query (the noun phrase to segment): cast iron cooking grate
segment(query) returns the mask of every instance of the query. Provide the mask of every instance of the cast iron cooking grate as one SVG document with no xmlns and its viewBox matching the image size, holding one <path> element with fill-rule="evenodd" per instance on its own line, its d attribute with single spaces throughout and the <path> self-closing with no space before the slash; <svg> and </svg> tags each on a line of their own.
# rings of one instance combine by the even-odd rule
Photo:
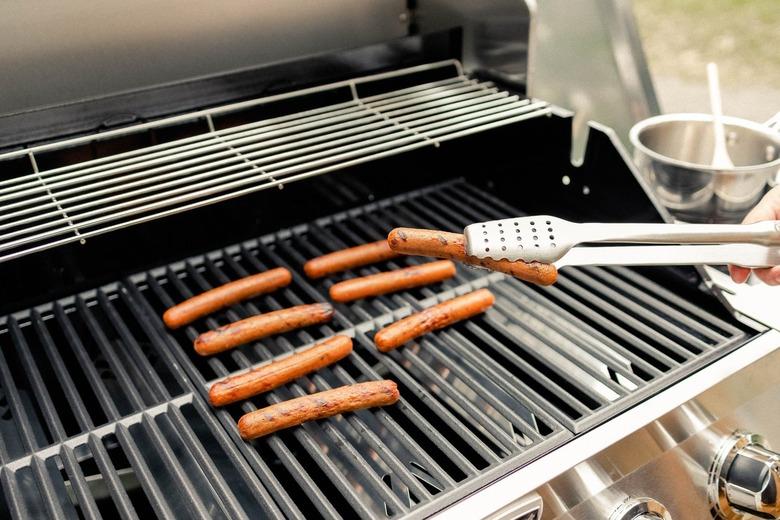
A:
<svg viewBox="0 0 780 520">
<path fill-rule="evenodd" d="M 0 413 L 0 461 L 6 463 L 77 435 L 82 434 L 190 391 L 186 376 L 170 353 L 165 349 L 147 319 L 130 305 L 127 293 L 115 285 L 4 317 L 0 321 L 0 399 L 4 413 Z"/>
<path fill-rule="evenodd" d="M 0 333 L 0 426 L 3 432 L 0 510 L 20 518 L 40 513 L 53 517 L 136 516 L 271 517 L 418 517 L 429 514 L 588 429 L 733 348 L 745 339 L 745 333 L 634 270 L 619 268 L 565 269 L 556 285 L 544 289 L 485 271 L 460 268 L 456 277 L 441 284 L 349 304 L 337 304 L 334 322 L 278 336 L 205 359 L 193 353 L 191 342 L 202 331 L 248 315 L 297 304 L 327 300 L 329 285 L 345 278 L 423 262 L 407 256 L 313 283 L 301 273 L 302 262 L 313 256 L 382 237 L 396 225 L 458 230 L 470 222 L 521 214 L 485 192 L 459 179 L 388 199 L 133 276 L 104 288 L 7 317 Z M 397 381 L 403 399 L 394 406 L 333 417 L 247 443 L 238 438 L 234 423 L 241 414 L 281 400 L 358 381 L 387 378 Z M 341 362 L 252 400 L 215 410 L 205 403 L 211 381 L 256 365 L 338 332 L 355 337 L 355 352 Z M 497 295 L 497 304 L 484 315 L 424 337 L 386 355 L 376 352 L 371 337 L 380 326 L 434 303 L 486 285 Z M 166 330 L 159 317 L 167 306 L 225 281 L 274 266 L 286 266 L 295 274 L 291 286 L 248 301 L 175 331 Z"/>
<path fill-rule="evenodd" d="M 171 518 L 220 518 L 231 519 L 257 517 L 279 518 L 283 517 L 235 446 L 203 401 L 189 394 L 125 418 L 109 427 L 100 428 L 3 467 L 0 477 L 3 489 L 2 505 L 5 513 L 18 518 L 146 518 L 156 516 Z"/>
</svg>

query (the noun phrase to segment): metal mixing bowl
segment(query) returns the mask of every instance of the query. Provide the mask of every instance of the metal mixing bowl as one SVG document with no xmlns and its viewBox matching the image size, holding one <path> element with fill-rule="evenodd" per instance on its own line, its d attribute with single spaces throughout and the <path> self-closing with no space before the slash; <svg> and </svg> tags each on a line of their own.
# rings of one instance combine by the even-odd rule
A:
<svg viewBox="0 0 780 520">
<path fill-rule="evenodd" d="M 761 197 L 768 183 L 780 170 L 780 135 L 764 125 L 733 117 L 723 117 L 729 156 L 735 166 L 730 169 L 718 169 L 711 166 L 714 144 L 711 114 L 669 114 L 649 118 L 638 123 L 631 129 L 629 136 L 635 148 L 634 159 L 639 170 L 649 183 L 658 199 L 680 220 L 703 222 L 738 222 Z"/>
</svg>

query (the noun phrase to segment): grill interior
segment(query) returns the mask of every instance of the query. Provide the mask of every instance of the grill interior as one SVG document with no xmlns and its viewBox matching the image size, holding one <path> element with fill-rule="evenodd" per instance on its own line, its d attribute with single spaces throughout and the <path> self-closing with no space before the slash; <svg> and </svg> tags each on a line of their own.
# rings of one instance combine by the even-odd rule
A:
<svg viewBox="0 0 780 520">
<path fill-rule="evenodd" d="M 195 354 L 190 343 L 200 332 L 243 317 L 296 304 L 326 301 L 328 287 L 341 279 L 419 263 L 421 258 L 401 258 L 313 283 L 301 273 L 305 259 L 340 248 L 382 238 L 395 225 L 457 230 L 472 222 L 523 214 L 466 180 L 454 180 L 404 194 L 135 275 L 98 289 L 10 315 L 0 321 L 0 468 L 2 515 L 24 518 L 39 515 L 61 518 L 183 516 L 236 518 L 262 515 L 277 518 L 423 516 L 551 449 L 730 350 L 745 339 L 745 332 L 666 288 L 645 271 L 621 268 L 566 268 L 555 286 L 541 289 L 501 275 L 459 267 L 456 278 L 429 287 L 336 306 L 337 316 L 332 323 L 285 334 L 205 359 Z M 394 406 L 334 417 L 245 444 L 237 435 L 234 422 L 241 414 L 281 400 L 353 382 L 387 377 L 398 382 L 402 400 Z M 214 411 L 205 401 L 209 382 L 310 344 L 335 332 L 355 336 L 355 352 L 337 364 L 250 401 Z M 437 302 L 488 285 L 497 296 L 497 304 L 484 315 L 424 337 L 386 356 L 372 347 L 372 335 L 380 326 Z M 289 267 L 295 281 L 283 290 L 240 304 L 177 331 L 166 331 L 159 317 L 167 306 L 213 286 L 273 266 Z"/>
</svg>

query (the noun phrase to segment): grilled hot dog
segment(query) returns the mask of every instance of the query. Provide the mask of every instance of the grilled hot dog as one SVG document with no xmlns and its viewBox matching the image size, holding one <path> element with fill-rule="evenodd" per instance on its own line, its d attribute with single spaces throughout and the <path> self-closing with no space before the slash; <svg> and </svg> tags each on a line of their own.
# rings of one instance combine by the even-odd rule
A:
<svg viewBox="0 0 780 520">
<path fill-rule="evenodd" d="M 330 289 L 330 298 L 338 302 L 348 302 L 357 299 L 380 295 L 438 282 L 455 276 L 456 270 L 454 263 L 448 260 L 442 260 L 406 268 L 347 280 L 333 285 Z"/>
<path fill-rule="evenodd" d="M 273 433 L 282 429 L 298 425 L 307 421 L 325 418 L 335 415 L 360 409 L 393 404 L 399 399 L 399 393 L 395 382 L 387 380 L 353 384 L 289 400 L 251 412 L 241 417 L 238 422 L 239 433 L 243 439 L 249 440 Z"/>
<path fill-rule="evenodd" d="M 486 268 L 495 271 L 505 273 L 526 281 L 542 285 L 551 285 L 557 280 L 557 270 L 554 265 L 531 262 L 485 259 L 469 256 L 465 253 L 465 237 L 461 234 L 432 230 L 408 228 L 396 228 L 391 231 L 388 237 L 388 242 L 391 249 L 399 253 L 411 255 L 429 256 L 454 260 L 459 262 Z"/>
<path fill-rule="evenodd" d="M 169 328 L 175 329 L 190 323 L 203 316 L 246 299 L 270 292 L 290 284 L 292 280 L 292 274 L 286 269 L 280 267 L 230 282 L 195 296 L 168 309 L 163 316 L 163 320 Z"/>
<path fill-rule="evenodd" d="M 202 334 L 195 340 L 194 347 L 197 353 L 204 356 L 221 352 L 238 346 L 254 340 L 300 328 L 330 321 L 335 313 L 331 304 L 324 303 L 301 305 L 266 313 L 241 320 Z"/>
<path fill-rule="evenodd" d="M 334 252 L 309 260 L 304 265 L 304 272 L 311 278 L 319 278 L 327 275 L 361 266 L 383 261 L 399 256 L 396 252 L 392 251 L 385 240 L 382 240 Z"/>
<path fill-rule="evenodd" d="M 293 354 L 285 358 L 241 374 L 226 378 L 213 384 L 208 392 L 211 404 L 215 406 L 222 406 L 248 398 L 273 389 L 307 374 L 336 362 L 350 354 L 353 346 L 351 338 L 343 335 L 336 335 L 308 349 Z"/>
<path fill-rule="evenodd" d="M 374 337 L 374 341 L 378 349 L 383 352 L 388 352 L 421 335 L 434 331 L 483 312 L 493 305 L 495 297 L 488 289 L 480 289 L 441 303 L 402 319 L 378 331 Z"/>
</svg>

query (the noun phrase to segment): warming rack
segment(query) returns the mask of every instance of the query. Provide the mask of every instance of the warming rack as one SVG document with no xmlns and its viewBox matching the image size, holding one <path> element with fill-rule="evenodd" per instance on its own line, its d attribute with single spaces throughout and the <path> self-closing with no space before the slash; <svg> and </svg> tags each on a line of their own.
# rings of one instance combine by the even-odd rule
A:
<svg viewBox="0 0 780 520">
<path fill-rule="evenodd" d="M 0 173 L 4 161 L 29 161 L 27 173 L 0 181 L 0 262 L 101 234 L 267 189 L 363 163 L 425 147 L 438 147 L 440 143 L 528 119 L 550 114 L 549 104 L 513 95 L 490 82 L 467 77 L 457 61 L 447 60 L 176 116 L 152 122 L 0 154 Z M 80 162 L 42 169 L 38 158 L 47 153 L 188 122 L 204 122 L 204 131 L 192 136 Z M 224 128 L 220 117 L 279 102 L 325 93 L 344 101 Z M 397 88 L 383 87 L 389 81 Z"/>
</svg>

